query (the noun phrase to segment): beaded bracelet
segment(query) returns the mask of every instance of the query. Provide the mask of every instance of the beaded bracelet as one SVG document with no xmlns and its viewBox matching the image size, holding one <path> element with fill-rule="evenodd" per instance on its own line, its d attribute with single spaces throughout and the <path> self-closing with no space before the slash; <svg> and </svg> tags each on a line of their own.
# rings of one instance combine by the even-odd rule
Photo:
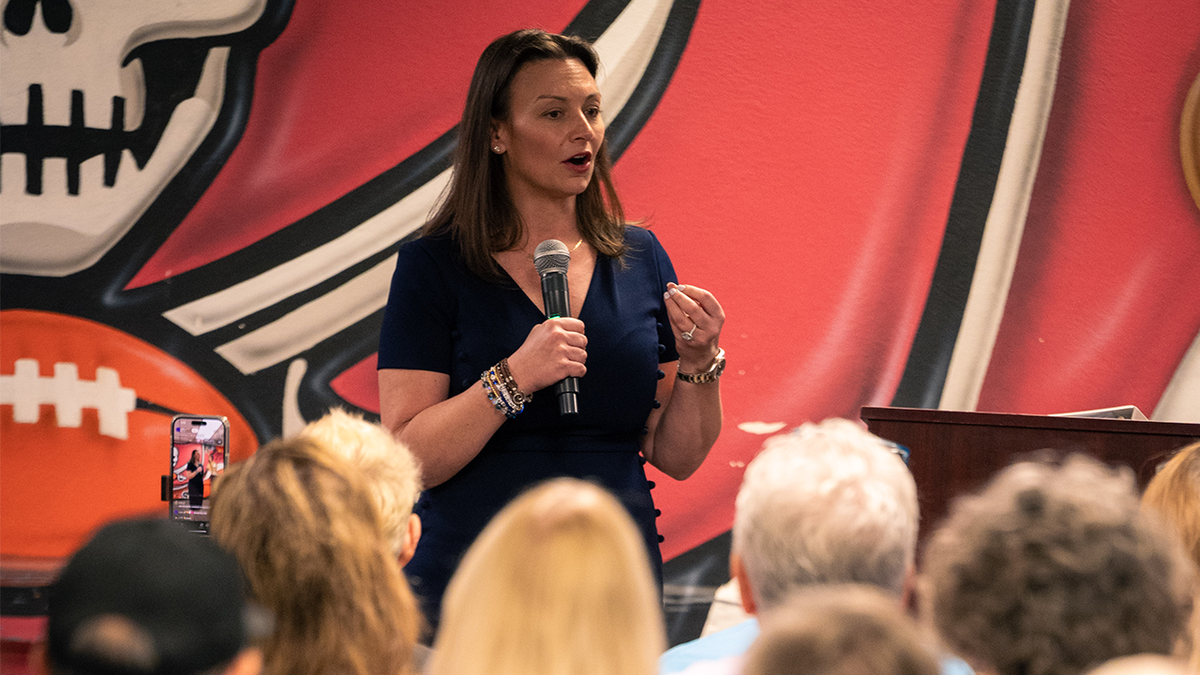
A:
<svg viewBox="0 0 1200 675">
<path fill-rule="evenodd" d="M 532 400 L 532 396 L 519 391 L 508 367 L 507 359 L 502 359 L 499 363 L 481 373 L 480 380 L 489 400 L 495 408 L 509 419 L 513 419 L 523 411 L 525 404 Z"/>
<path fill-rule="evenodd" d="M 511 374 L 506 357 L 496 364 L 495 369 L 500 381 L 507 392 L 518 406 L 523 408 L 525 404 L 532 400 L 532 395 L 521 392 Z"/>
</svg>

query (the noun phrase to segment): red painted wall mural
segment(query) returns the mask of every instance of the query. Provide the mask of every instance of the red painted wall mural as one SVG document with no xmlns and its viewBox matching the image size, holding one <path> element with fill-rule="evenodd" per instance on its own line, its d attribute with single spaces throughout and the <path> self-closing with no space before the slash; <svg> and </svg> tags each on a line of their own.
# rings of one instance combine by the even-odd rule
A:
<svg viewBox="0 0 1200 675">
<path fill-rule="evenodd" d="M 5 2 L 0 151 L 0 548 L 6 557 L 66 556 L 99 524 L 118 515 L 163 510 L 158 481 L 169 465 L 169 417 L 178 412 L 229 416 L 233 462 L 336 405 L 377 415 L 374 347 L 396 247 L 421 224 L 445 184 L 455 128 L 477 54 L 496 36 L 524 25 L 582 34 L 598 45 L 618 183 L 628 214 L 654 229 L 683 281 L 711 289 L 726 307 L 725 431 L 703 468 L 685 483 L 654 476 L 667 560 L 728 531 L 742 470 L 769 433 L 832 416 L 857 418 L 860 406 L 898 404 L 1041 414 L 1131 404 L 1157 419 L 1200 422 L 1200 205 L 1188 189 L 1179 143 L 1185 102 L 1200 73 L 1200 5 L 1192 1 L 1077 0 L 1073 2 L 745 3 L 711 0 L 428 3 L 236 0 L 139 9 L 114 13 L 80 0 Z M 941 280 L 965 278 L 957 306 Z M 1005 20 L 1020 28 L 1011 44 L 995 27 Z M 992 167 L 990 180 L 974 183 L 974 166 Z M 981 103 L 998 92 L 998 119 Z"/>
</svg>

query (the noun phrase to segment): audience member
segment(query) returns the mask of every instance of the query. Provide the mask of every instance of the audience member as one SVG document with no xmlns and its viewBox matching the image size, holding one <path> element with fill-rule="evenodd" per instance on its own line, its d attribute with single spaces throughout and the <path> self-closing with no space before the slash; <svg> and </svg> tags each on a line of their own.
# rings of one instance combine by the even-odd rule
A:
<svg viewBox="0 0 1200 675">
<path fill-rule="evenodd" d="M 333 408 L 323 417 L 307 425 L 299 434 L 326 444 L 329 448 L 358 466 L 366 477 L 368 486 L 383 519 L 384 531 L 397 558 L 403 567 L 413 556 L 422 531 L 420 517 L 413 513 L 413 506 L 422 489 L 419 470 L 415 459 L 406 447 L 381 426 L 338 408 Z"/>
<path fill-rule="evenodd" d="M 233 552 L 241 563 L 255 599 L 275 613 L 276 632 L 263 646 L 267 675 L 398 675 L 413 670 L 413 652 L 421 622 L 414 598 L 395 559 L 391 543 L 384 538 L 380 515 L 361 471 L 321 443 L 302 436 L 267 444 L 248 460 L 227 470 L 213 495 L 212 534 L 221 545 Z"/>
<path fill-rule="evenodd" d="M 1135 484 L 1128 470 L 1111 470 L 1090 457 L 1074 454 L 1061 463 L 1026 461 L 1004 468 L 979 494 L 957 498 L 946 523 L 934 534 L 924 558 L 925 580 L 921 593 L 923 610 L 950 647 L 980 671 L 995 675 L 1076 675 L 1116 657 L 1141 653 L 1170 654 L 1189 612 L 1187 564 L 1176 544 L 1155 521 L 1139 511 Z"/>
<path fill-rule="evenodd" d="M 269 619 L 249 607 L 243 598 L 243 582 L 236 561 L 205 537 L 186 532 L 178 524 L 160 519 L 136 519 L 113 522 L 105 527 L 71 557 L 49 594 L 48 631 L 45 651 L 34 650 L 34 668 L 55 675 L 114 673 L 133 675 L 185 675 L 196 674 L 258 675 L 263 655 L 252 643 L 257 634 L 269 629 Z"/>
<path fill-rule="evenodd" d="M 664 628 L 656 587 L 641 534 L 622 504 L 600 487 L 575 479 L 561 477 L 537 486 L 502 509 L 471 546 L 450 583 L 443 606 L 442 620 L 430 667 L 432 675 L 653 675 L 657 657 L 665 646 Z"/>
<path fill-rule="evenodd" d="M 895 598 L 874 587 L 859 585 L 815 585 L 796 592 L 775 612 L 770 623 L 749 650 L 745 670 L 747 675 L 939 675 L 938 663 L 922 639 L 915 623 L 896 602 Z"/>
<path fill-rule="evenodd" d="M 1189 671 L 1183 662 L 1175 658 L 1159 655 L 1136 655 L 1116 658 L 1107 662 L 1095 669 L 1088 671 L 1088 675 L 1186 675 L 1197 671 Z"/>
<path fill-rule="evenodd" d="M 856 583 L 882 588 L 900 608 L 906 601 L 913 570 L 918 526 L 918 508 L 915 483 L 902 459 L 889 450 L 883 441 L 850 420 L 830 419 L 819 424 L 807 423 L 792 432 L 769 438 L 760 454 L 748 465 L 736 502 L 730 565 L 746 612 L 769 624 L 773 610 L 794 590 L 814 585 Z M 671 673 L 693 668 L 692 672 L 736 673 L 740 670 L 746 650 L 759 634 L 758 619 L 752 619 L 669 650 L 660 661 L 660 673 Z M 963 663 L 947 659 L 947 667 Z"/>
<path fill-rule="evenodd" d="M 1164 519 L 1169 528 L 1178 535 L 1186 553 L 1194 565 L 1193 572 L 1200 572 L 1200 442 L 1184 447 L 1162 466 L 1148 484 L 1142 498 L 1142 508 L 1151 512 Z M 1200 611 L 1193 609 L 1191 627 L 1179 649 L 1180 654 L 1190 654 L 1190 666 L 1193 672 L 1200 673 Z M 1200 605 L 1200 594 L 1193 588 L 1194 606 Z"/>
</svg>

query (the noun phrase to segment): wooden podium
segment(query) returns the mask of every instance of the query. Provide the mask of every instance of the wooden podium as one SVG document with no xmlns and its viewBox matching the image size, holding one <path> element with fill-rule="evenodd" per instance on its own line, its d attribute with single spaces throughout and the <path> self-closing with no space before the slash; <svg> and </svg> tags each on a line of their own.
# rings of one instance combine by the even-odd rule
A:
<svg viewBox="0 0 1200 675">
<path fill-rule="evenodd" d="M 1200 424 L 1174 423 L 1138 420 L 951 411 L 924 409 L 881 407 L 862 407 L 861 417 L 873 434 L 907 447 L 911 451 L 909 466 L 917 485 L 920 503 L 922 539 L 937 526 L 946 514 L 949 503 L 955 496 L 978 489 L 996 472 L 1022 456 L 1044 449 L 1089 454 L 1110 465 L 1125 465 L 1135 472 L 1140 487 L 1144 487 L 1160 465 L 1178 449 L 1200 439 Z"/>
</svg>

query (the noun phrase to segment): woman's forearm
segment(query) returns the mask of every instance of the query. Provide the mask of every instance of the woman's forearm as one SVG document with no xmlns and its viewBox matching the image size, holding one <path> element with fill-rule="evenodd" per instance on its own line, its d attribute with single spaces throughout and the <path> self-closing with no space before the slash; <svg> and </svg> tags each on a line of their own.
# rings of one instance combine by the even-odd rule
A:
<svg viewBox="0 0 1200 675">
<path fill-rule="evenodd" d="M 446 481 L 474 458 L 506 419 L 489 400 L 481 385 L 472 387 L 448 399 L 449 378 L 446 374 L 424 371 L 384 369 L 379 371 L 381 412 L 382 424 L 406 445 L 419 462 L 425 487 L 432 487 Z"/>
<path fill-rule="evenodd" d="M 699 468 L 719 436 L 723 421 L 719 382 L 696 384 L 674 381 L 665 404 L 653 432 L 653 441 L 647 459 L 651 464 L 673 478 L 680 480 L 686 479 Z M 674 379 L 674 372 L 668 372 L 667 376 Z"/>
<path fill-rule="evenodd" d="M 397 438 L 407 446 L 420 463 L 423 483 L 426 488 L 438 485 L 449 479 L 475 458 L 506 419 L 490 402 L 481 387 L 473 387 L 458 395 L 424 410 L 401 428 Z"/>
</svg>

